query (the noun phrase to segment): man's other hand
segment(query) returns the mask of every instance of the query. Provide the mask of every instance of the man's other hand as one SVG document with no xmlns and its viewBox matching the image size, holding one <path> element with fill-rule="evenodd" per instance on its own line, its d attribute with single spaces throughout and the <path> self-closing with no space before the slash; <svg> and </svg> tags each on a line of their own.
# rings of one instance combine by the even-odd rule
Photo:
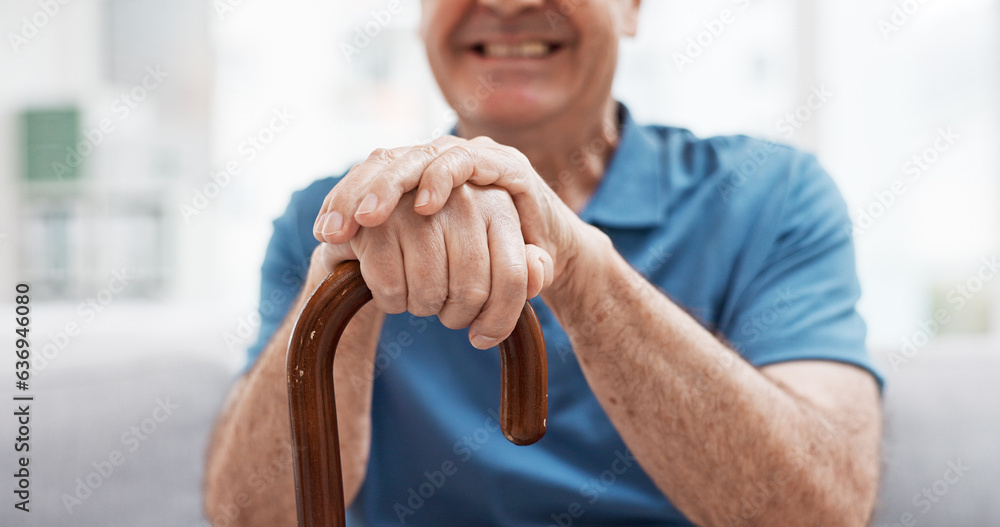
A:
<svg viewBox="0 0 1000 527">
<path fill-rule="evenodd" d="M 335 237 L 339 244 L 322 243 L 314 252 L 311 271 L 328 272 L 338 263 L 353 256 L 360 261 L 362 273 L 373 295 L 374 302 L 381 311 L 392 314 L 407 311 L 418 316 L 438 316 L 444 326 L 453 329 L 469 328 L 470 343 L 482 350 L 497 345 L 512 332 L 526 299 L 532 298 L 552 282 L 554 262 L 548 253 L 535 245 L 525 244 L 518 215 L 510 195 L 500 188 L 465 185 L 452 190 L 446 204 L 432 215 L 420 215 L 413 210 L 417 192 L 404 193 L 396 200 L 400 206 L 393 209 L 377 224 L 353 229 L 352 237 Z M 321 223 L 317 223 L 316 235 L 322 242 L 332 239 Z"/>
<path fill-rule="evenodd" d="M 359 228 L 379 226 L 388 220 L 395 210 L 401 209 L 403 194 L 413 192 L 413 199 L 406 200 L 405 208 L 423 216 L 432 216 L 443 210 L 467 188 L 466 184 L 500 187 L 512 197 L 524 242 L 539 247 L 550 256 L 553 268 L 550 275 L 557 284 L 567 279 L 563 272 L 580 252 L 585 250 L 589 228 L 563 202 L 532 167 L 526 156 L 514 148 L 499 144 L 484 136 L 468 140 L 452 136 L 444 136 L 430 143 L 418 146 L 376 150 L 363 162 L 354 166 L 326 198 L 314 227 L 314 235 L 323 242 L 338 244 L 351 240 Z M 398 309 L 401 302 L 397 298 L 392 305 Z"/>
</svg>

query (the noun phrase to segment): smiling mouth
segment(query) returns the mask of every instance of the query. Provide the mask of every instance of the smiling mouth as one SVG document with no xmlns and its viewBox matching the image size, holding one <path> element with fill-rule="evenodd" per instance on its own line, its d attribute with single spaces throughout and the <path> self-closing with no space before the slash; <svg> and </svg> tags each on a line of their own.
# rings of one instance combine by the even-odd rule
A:
<svg viewBox="0 0 1000 527">
<path fill-rule="evenodd" d="M 484 58 L 507 59 L 540 59 L 550 56 L 563 47 L 561 44 L 541 41 L 526 41 L 518 43 L 480 43 L 476 44 L 471 47 L 472 52 L 479 56 Z"/>
</svg>

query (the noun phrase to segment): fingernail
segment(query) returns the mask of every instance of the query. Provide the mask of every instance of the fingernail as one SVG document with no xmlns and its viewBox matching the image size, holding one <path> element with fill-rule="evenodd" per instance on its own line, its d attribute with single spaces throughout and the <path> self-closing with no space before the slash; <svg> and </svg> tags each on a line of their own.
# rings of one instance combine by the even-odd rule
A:
<svg viewBox="0 0 1000 527">
<path fill-rule="evenodd" d="M 472 345 L 480 349 L 486 349 L 495 345 L 496 345 L 496 340 L 482 335 L 474 335 L 470 338 Z"/>
<path fill-rule="evenodd" d="M 415 207 L 424 207 L 429 203 L 430 199 L 430 193 L 428 189 L 422 189 L 418 194 L 415 201 Z"/>
<path fill-rule="evenodd" d="M 333 211 L 333 212 L 326 213 L 321 232 L 325 235 L 333 235 L 337 234 L 341 231 L 343 224 L 343 217 L 339 212 Z"/>
<path fill-rule="evenodd" d="M 357 210 L 357 214 L 369 214 L 375 211 L 378 204 L 378 198 L 372 193 L 368 193 L 365 197 L 359 206 Z"/>
</svg>

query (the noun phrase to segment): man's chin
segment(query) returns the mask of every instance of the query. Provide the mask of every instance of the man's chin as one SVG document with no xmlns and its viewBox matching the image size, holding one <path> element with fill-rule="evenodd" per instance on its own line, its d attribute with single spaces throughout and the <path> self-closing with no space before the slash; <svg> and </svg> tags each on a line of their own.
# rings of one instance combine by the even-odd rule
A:
<svg viewBox="0 0 1000 527">
<path fill-rule="evenodd" d="M 548 105 L 527 102 L 512 102 L 504 104 L 495 104 L 497 101 L 489 101 L 494 104 L 482 104 L 478 107 L 466 109 L 459 106 L 456 110 L 461 119 L 479 129 L 501 132 L 506 130 L 515 131 L 538 126 L 548 121 L 559 112 L 554 108 Z"/>
</svg>

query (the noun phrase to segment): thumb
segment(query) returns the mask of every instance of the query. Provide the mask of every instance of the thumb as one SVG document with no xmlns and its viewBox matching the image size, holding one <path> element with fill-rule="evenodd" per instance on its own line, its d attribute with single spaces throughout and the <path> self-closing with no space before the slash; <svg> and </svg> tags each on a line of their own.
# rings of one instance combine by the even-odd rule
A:
<svg viewBox="0 0 1000 527">
<path fill-rule="evenodd" d="M 528 271 L 527 292 L 527 298 L 530 299 L 536 297 L 544 289 L 550 286 L 553 282 L 554 270 L 553 259 L 544 249 L 532 244 L 525 244 L 525 250 L 526 262 Z"/>
</svg>

